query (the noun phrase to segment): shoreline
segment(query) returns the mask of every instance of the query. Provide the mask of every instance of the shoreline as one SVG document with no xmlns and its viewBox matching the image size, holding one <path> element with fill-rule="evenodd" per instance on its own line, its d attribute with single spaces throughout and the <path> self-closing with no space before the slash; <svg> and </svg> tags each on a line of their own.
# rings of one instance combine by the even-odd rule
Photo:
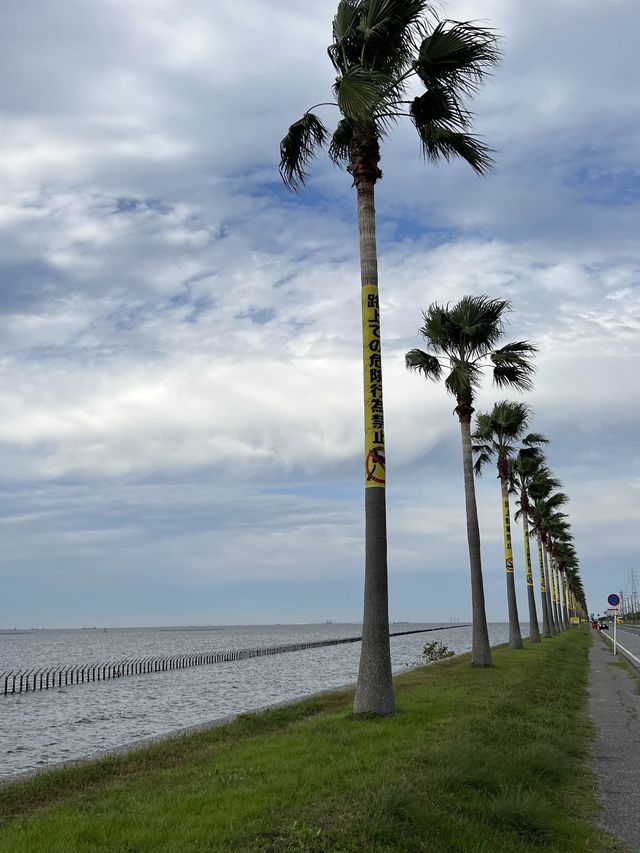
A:
<svg viewBox="0 0 640 853">
<path fill-rule="evenodd" d="M 147 736 L 115 747 L 98 750 L 82 757 L 54 763 L 7 776 L 0 777 L 0 789 L 55 771 L 78 767 L 112 757 L 125 756 L 150 746 L 162 744 L 173 739 L 180 740 L 199 733 L 220 728 L 233 723 L 243 716 L 250 714 L 258 714 L 295 705 L 308 700 L 355 691 L 356 682 L 299 695 L 291 698 L 216 718 L 203 722 L 181 727 L 160 734 Z M 435 666 L 445 661 L 433 661 L 399 669 L 392 675 L 395 678 L 426 666 Z M 443 660 L 458 659 L 471 652 L 461 652 Z M 502 643 L 491 647 L 497 649 L 506 645 Z"/>
<path fill-rule="evenodd" d="M 354 720 L 350 700 L 352 684 L 277 703 L 261 711 L 213 721 L 110 752 L 97 758 L 65 763 L 59 770 L 10 783 L 0 789 L 0 853 L 30 853 L 39 849 L 90 850 L 133 849 L 158 853 L 210 853 L 237 850 L 246 853 L 283 853 L 301 850 L 318 853 L 421 849 L 428 837 L 433 849 L 461 853 L 530 853 L 531 849 L 565 851 L 623 849 L 595 824 L 597 782 L 586 760 L 593 733 L 586 706 L 591 636 L 584 631 L 568 632 L 515 652 L 502 645 L 494 648 L 493 667 L 471 667 L 469 652 L 395 675 L 397 713 L 393 716 Z"/>
</svg>

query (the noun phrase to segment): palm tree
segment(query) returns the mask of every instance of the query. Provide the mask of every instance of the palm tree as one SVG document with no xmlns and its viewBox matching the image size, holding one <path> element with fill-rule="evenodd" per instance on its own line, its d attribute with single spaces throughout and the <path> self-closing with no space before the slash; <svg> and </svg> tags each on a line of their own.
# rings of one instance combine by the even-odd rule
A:
<svg viewBox="0 0 640 853">
<path fill-rule="evenodd" d="M 528 488 L 532 478 L 539 469 L 544 460 L 544 456 L 539 449 L 534 447 L 530 448 L 520 448 L 515 458 L 510 461 L 508 470 L 510 487 L 510 492 L 517 496 L 517 503 L 519 507 L 515 515 L 516 520 L 522 518 L 523 528 L 525 568 L 526 577 L 530 628 L 530 642 L 536 643 L 541 641 L 534 591 L 533 577 L 531 563 L 529 523 L 529 505 Z M 542 565 L 540 565 L 540 584 L 543 620 L 543 631 L 546 636 L 550 636 L 549 619 L 545 591 L 545 583 Z"/>
<path fill-rule="evenodd" d="M 481 553 L 474 480 L 471 435 L 471 420 L 475 395 L 480 385 L 484 367 L 491 366 L 495 386 L 526 390 L 532 387 L 533 368 L 531 359 L 536 347 L 524 340 L 496 347 L 504 333 L 504 316 L 510 308 L 510 301 L 481 296 L 464 296 L 455 306 L 432 304 L 423 315 L 424 325 L 419 331 L 431 352 L 413 349 L 406 354 L 406 367 L 420 373 L 426 378 L 439 381 L 445 372 L 444 387 L 456 400 L 455 412 L 458 416 L 461 430 L 468 545 L 470 561 L 472 602 L 472 663 L 481 666 L 492 665 L 486 617 L 481 560 Z"/>
<path fill-rule="evenodd" d="M 413 121 L 424 156 L 430 161 L 460 157 L 481 175 L 491 167 L 490 150 L 470 132 L 471 117 L 464 105 L 465 96 L 474 92 L 500 57 L 496 35 L 467 22 L 437 21 L 425 0 L 340 0 L 333 22 L 333 40 L 327 51 L 337 76 L 332 90 L 336 101 L 316 106 L 337 106 L 340 118 L 331 137 L 313 107 L 290 127 L 280 146 L 280 173 L 286 185 L 296 191 L 304 186 L 309 163 L 327 141 L 329 157 L 351 174 L 357 194 L 362 306 L 365 427 L 364 467 L 365 501 L 365 583 L 363 629 L 359 675 L 353 713 L 383 715 L 395 712 L 389 652 L 384 424 L 374 188 L 380 177 L 380 143 L 395 122 L 405 117 Z M 415 84 L 423 91 L 408 101 L 407 89 Z"/>
<path fill-rule="evenodd" d="M 515 456 L 517 443 L 521 440 L 526 449 L 548 442 L 545 437 L 535 433 L 525 435 L 531 416 L 530 407 L 523 403 L 504 400 L 495 404 L 490 413 L 478 413 L 476 417 L 476 430 L 471 438 L 477 443 L 472 447 L 476 457 L 474 469 L 476 474 L 480 475 L 485 465 L 495 458 L 501 488 L 504 549 L 509 625 L 509 649 L 521 649 L 523 645 L 518 615 L 515 586 L 510 514 L 508 466 Z"/>
</svg>

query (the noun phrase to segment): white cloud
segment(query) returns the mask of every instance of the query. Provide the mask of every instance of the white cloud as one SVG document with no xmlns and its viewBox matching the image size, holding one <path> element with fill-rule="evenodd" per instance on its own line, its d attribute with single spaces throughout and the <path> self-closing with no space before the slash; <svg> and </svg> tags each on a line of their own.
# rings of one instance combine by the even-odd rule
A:
<svg viewBox="0 0 640 853">
<path fill-rule="evenodd" d="M 0 151 L 5 168 L 0 183 L 0 468 L 5 485 L 6 570 L 110 573 L 120 566 L 142 578 L 156 569 L 169 579 L 178 562 L 184 583 L 222 582 L 232 563 L 236 579 L 354 577 L 361 571 L 359 296 L 354 194 L 348 176 L 319 158 L 306 196 L 289 196 L 278 186 L 277 143 L 290 121 L 329 93 L 333 75 L 325 52 L 335 3 L 210 3 L 202 0 L 75 3 L 26 9 L 10 0 L 0 46 L 12 72 L 0 81 L 5 112 Z M 422 308 L 472 292 L 509 297 L 514 303 L 508 337 L 532 339 L 541 347 L 532 399 L 537 427 L 553 440 L 548 452 L 571 494 L 586 579 L 600 592 L 598 544 L 615 528 L 619 561 L 631 560 L 635 514 L 628 509 L 638 482 L 636 371 L 640 321 L 637 235 L 639 122 L 629 107 L 635 97 L 635 4 L 619 0 L 606 8 L 616 47 L 602 54 L 602 11 L 567 0 L 529 4 L 488 0 L 484 8 L 459 0 L 444 8 L 449 17 L 484 18 L 505 35 L 505 62 L 477 99 L 478 128 L 498 151 L 496 173 L 481 181 L 460 163 L 434 168 L 421 162 L 412 127 L 400 128 L 383 150 L 384 177 L 377 193 L 390 488 L 390 564 L 407 577 L 451 567 L 451 588 L 460 583 L 465 563 L 457 423 L 444 390 L 404 371 L 403 352 L 417 344 Z M 499 565 L 499 520 L 492 511 L 492 482 L 481 485 L 488 564 Z M 487 574 L 493 617 L 505 614 L 501 576 Z M 144 508 L 150 504 L 164 519 L 160 534 Z M 486 387 L 477 407 L 489 408 L 497 393 Z M 265 499 L 265 488 L 280 490 L 286 497 Z M 438 618 L 437 604 L 428 602 L 424 614 Z"/>
</svg>

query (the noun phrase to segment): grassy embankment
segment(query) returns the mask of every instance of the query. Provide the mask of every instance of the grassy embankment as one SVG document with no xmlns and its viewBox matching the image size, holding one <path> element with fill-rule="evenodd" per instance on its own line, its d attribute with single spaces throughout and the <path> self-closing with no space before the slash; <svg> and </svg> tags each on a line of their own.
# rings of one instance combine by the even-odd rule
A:
<svg viewBox="0 0 640 853">
<path fill-rule="evenodd" d="M 344 853 L 383 851 L 432 851 L 439 853 L 518 853 L 526 851 L 600 851 L 624 849 L 587 822 L 594 812 L 593 779 L 584 762 L 591 732 L 586 713 L 589 634 L 575 631 L 518 652 L 496 649 L 493 669 L 472 669 L 466 655 L 397 678 L 398 714 L 392 719 L 354 721 L 350 716 L 349 694 L 332 694 L 280 709 L 244 716 L 228 726 L 169 741 L 137 752 L 47 774 L 0 791 L 0 851 L 107 851 L 111 853 L 205 851 Z"/>
</svg>

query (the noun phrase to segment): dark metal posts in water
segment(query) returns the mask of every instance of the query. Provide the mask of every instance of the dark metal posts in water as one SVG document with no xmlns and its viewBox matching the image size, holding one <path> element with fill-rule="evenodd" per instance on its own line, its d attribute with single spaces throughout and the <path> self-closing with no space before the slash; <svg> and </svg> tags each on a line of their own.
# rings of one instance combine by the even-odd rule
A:
<svg viewBox="0 0 640 853">
<path fill-rule="evenodd" d="M 180 656 L 130 659 L 116 662 L 38 668 L 0 673 L 0 693 L 5 696 L 88 682 L 103 681 L 121 677 L 125 675 L 138 675 L 154 672 L 162 672 L 196 666 L 242 660 L 258 657 L 330 646 L 360 642 L 361 636 L 248 649 L 242 649 L 217 652 L 195 653 Z M 390 636 L 424 633 L 452 628 L 469 627 L 466 625 L 447 626 L 391 633 Z"/>
</svg>

